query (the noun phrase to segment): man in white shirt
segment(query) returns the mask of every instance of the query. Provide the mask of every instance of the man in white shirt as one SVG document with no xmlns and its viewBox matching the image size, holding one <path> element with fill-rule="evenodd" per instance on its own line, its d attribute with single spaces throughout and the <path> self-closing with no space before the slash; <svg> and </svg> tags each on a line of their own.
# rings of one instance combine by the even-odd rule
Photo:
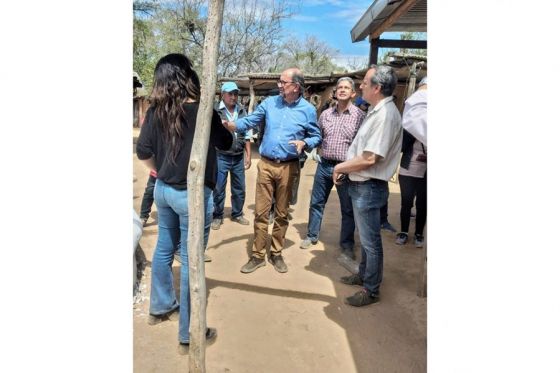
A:
<svg viewBox="0 0 560 373">
<path fill-rule="evenodd" d="M 349 179 L 349 194 L 352 200 L 355 221 L 360 236 L 362 256 L 358 274 L 342 277 L 340 281 L 346 284 L 363 286 L 363 289 L 346 299 L 347 304 L 358 307 L 376 303 L 379 299 L 379 288 L 382 280 L 383 266 L 383 250 L 380 229 L 380 208 L 385 204 L 388 197 L 388 181 L 395 172 L 398 164 L 403 134 L 400 114 L 393 101 L 392 94 L 397 84 L 397 76 L 391 67 L 371 65 L 361 85 L 362 96 L 372 107 L 347 152 L 347 160 L 335 166 L 333 173 L 333 179 L 337 185 L 341 176 L 347 175 Z"/>
</svg>

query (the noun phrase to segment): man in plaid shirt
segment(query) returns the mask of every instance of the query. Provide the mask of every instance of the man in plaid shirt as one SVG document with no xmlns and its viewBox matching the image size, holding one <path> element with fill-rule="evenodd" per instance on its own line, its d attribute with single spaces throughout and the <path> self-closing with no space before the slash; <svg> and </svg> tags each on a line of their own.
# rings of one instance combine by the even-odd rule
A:
<svg viewBox="0 0 560 373">
<path fill-rule="evenodd" d="M 342 77 L 337 81 L 336 90 L 337 106 L 324 110 L 320 116 L 318 123 L 323 140 L 320 152 L 320 161 L 315 174 L 309 211 L 308 230 L 306 238 L 300 243 L 300 248 L 306 249 L 317 243 L 322 220 L 323 212 L 333 185 L 333 169 L 337 164 L 345 161 L 347 152 L 365 116 L 364 112 L 354 105 L 350 100 L 356 95 L 354 81 L 348 77 Z M 336 186 L 340 202 L 342 220 L 339 244 L 343 253 L 354 260 L 354 234 L 355 226 L 351 200 L 348 194 L 348 183 L 342 183 Z"/>
</svg>

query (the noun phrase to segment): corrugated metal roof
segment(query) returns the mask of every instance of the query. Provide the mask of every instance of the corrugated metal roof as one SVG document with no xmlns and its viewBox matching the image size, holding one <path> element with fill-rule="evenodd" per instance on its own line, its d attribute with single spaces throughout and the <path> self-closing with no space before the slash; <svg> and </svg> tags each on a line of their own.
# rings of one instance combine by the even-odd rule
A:
<svg viewBox="0 0 560 373">
<path fill-rule="evenodd" d="M 383 32 L 427 32 L 427 0 L 417 0 L 415 4 L 406 12 L 399 17 L 393 24 L 383 30 L 379 29 L 383 22 L 393 14 L 405 0 L 375 0 L 352 29 L 351 34 L 352 42 L 357 42 L 363 40 L 371 34 L 375 32 L 379 34 Z"/>
</svg>

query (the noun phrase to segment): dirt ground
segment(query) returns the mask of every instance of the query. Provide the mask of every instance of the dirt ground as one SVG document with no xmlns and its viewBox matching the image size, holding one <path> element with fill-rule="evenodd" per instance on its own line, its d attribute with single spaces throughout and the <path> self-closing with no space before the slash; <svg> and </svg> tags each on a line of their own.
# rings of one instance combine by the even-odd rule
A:
<svg viewBox="0 0 560 373">
<path fill-rule="evenodd" d="M 206 370 L 210 372 L 426 372 L 427 300 L 416 295 L 422 252 L 410 243 L 404 246 L 394 245 L 394 233 L 383 231 L 384 271 L 380 302 L 363 308 L 355 308 L 344 304 L 344 298 L 354 293 L 357 288 L 342 284 L 337 279 L 350 273 L 336 260 L 339 256 L 338 240 L 340 221 L 338 196 L 334 188 L 326 206 L 319 243 L 308 250 L 299 249 L 299 244 L 306 234 L 309 203 L 316 163 L 309 159 L 302 170 L 297 203 L 293 209 L 283 255 L 290 271 L 284 274 L 277 273 L 270 263 L 250 274 L 241 274 L 240 267 L 247 262 L 252 242 L 256 165 L 259 160 L 257 148 L 253 145 L 253 164 L 246 174 L 247 195 L 244 211 L 252 225 L 243 226 L 229 220 L 230 195 L 227 191 L 224 225 L 218 231 L 211 230 L 207 252 L 213 259 L 206 266 L 208 295 L 207 324 L 218 329 L 217 341 L 206 348 Z M 151 327 L 147 322 L 149 305 L 150 265 L 157 237 L 157 211 L 154 203 L 151 217 L 140 241 L 139 256 L 145 256 L 146 264 L 133 305 L 133 363 L 135 373 L 160 372 L 188 372 L 188 355 L 178 355 L 178 321 L 167 321 Z M 138 213 L 149 172 L 134 155 L 133 205 Z M 400 196 L 398 184 L 390 183 L 389 221 L 399 229 Z M 173 266 L 178 289 L 179 263 L 174 262 Z M 132 132 L 136 139 L 140 130 L 135 128 Z"/>
</svg>

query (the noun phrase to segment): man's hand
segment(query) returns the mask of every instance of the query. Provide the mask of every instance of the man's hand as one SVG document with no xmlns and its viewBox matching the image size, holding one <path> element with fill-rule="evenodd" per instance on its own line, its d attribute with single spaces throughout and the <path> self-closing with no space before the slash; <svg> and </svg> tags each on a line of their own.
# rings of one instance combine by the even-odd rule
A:
<svg viewBox="0 0 560 373">
<path fill-rule="evenodd" d="M 234 132 L 236 128 L 235 123 L 232 121 L 230 121 L 222 120 L 222 123 L 226 129 L 227 129 L 231 132 Z"/>
<path fill-rule="evenodd" d="M 306 144 L 304 141 L 300 140 L 293 140 L 288 142 L 290 143 L 288 144 L 292 144 L 296 146 L 297 148 L 297 153 L 300 154 L 301 154 L 302 151 Z"/>
<path fill-rule="evenodd" d="M 333 183 L 336 185 L 340 185 L 342 184 L 342 180 L 338 180 L 343 174 L 337 170 L 337 169 L 336 165 L 333 170 Z"/>
<path fill-rule="evenodd" d="M 244 162 L 244 166 L 245 170 L 248 170 L 251 166 L 251 158 L 249 157 L 245 157 Z"/>
</svg>

